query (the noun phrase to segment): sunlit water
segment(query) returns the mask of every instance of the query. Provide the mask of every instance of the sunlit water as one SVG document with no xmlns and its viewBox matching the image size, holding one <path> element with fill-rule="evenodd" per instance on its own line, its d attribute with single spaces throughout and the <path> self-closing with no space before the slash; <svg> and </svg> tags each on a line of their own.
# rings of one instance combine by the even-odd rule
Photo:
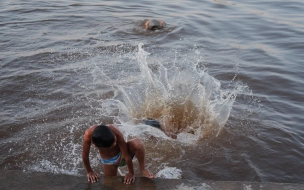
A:
<svg viewBox="0 0 304 190">
<path fill-rule="evenodd" d="M 147 168 L 161 178 L 176 179 L 180 178 L 200 180 L 208 179 L 215 180 L 292 182 L 302 182 L 304 173 L 303 104 L 303 65 L 304 3 L 297 1 L 250 2 L 234 1 L 184 1 L 172 2 L 142 1 L 136 2 L 114 1 L 91 1 L 87 2 L 69 1 L 28 1 L 2 1 L 0 9 L 0 97 L 1 115 L 0 130 L 0 168 L 21 170 L 26 172 L 39 171 L 77 175 L 86 175 L 81 157 L 83 134 L 88 127 L 98 123 L 116 123 L 127 141 L 137 136 L 143 140 L 146 148 Z M 154 31 L 145 31 L 144 22 L 151 17 L 166 21 L 165 29 Z M 90 155 L 92 167 L 98 172 L 104 173 L 95 149 Z M 162 123 L 161 130 L 142 124 L 143 118 L 154 118 Z M 136 176 L 141 175 L 135 158 Z M 120 168 L 122 176 L 127 168 Z"/>
</svg>

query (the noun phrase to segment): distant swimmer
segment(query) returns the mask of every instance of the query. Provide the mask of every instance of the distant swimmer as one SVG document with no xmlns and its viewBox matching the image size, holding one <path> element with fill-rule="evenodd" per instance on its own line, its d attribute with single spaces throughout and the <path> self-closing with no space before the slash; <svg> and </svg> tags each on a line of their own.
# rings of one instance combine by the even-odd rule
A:
<svg viewBox="0 0 304 190">
<path fill-rule="evenodd" d="M 148 20 L 145 24 L 145 28 L 151 30 L 155 30 L 163 28 L 164 22 L 160 20 L 156 20 L 152 19 L 154 20 Z"/>
</svg>

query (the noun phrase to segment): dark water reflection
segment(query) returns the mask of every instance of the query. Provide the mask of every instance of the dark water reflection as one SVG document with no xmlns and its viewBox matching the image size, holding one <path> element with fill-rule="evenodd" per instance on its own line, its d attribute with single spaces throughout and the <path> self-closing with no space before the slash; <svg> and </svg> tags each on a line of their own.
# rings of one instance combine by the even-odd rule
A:
<svg viewBox="0 0 304 190">
<path fill-rule="evenodd" d="M 28 171 L 44 171 L 56 173 L 84 174 L 80 156 L 83 131 L 92 124 L 113 122 L 113 118 L 101 115 L 101 100 L 111 99 L 115 94 L 115 82 L 127 86 L 138 79 L 129 76 L 137 76 L 140 71 L 134 64 L 139 43 L 144 43 L 144 49 L 148 52 L 147 61 L 152 66 L 159 62 L 170 68 L 174 62 L 185 68 L 194 61 L 200 70 L 204 70 L 221 83 L 221 89 L 229 89 L 238 82 L 247 89 L 238 95 L 233 105 L 229 119 L 224 128 L 217 137 L 211 136 L 191 145 L 176 142 L 151 139 L 145 139 L 147 151 L 147 161 L 151 170 L 155 172 L 167 167 L 175 167 L 181 169 L 181 178 L 249 181 L 302 182 L 304 173 L 303 166 L 304 151 L 303 113 L 304 27 L 303 21 L 304 3 L 294 0 L 287 3 L 282 1 L 181 1 L 177 2 L 139 1 L 91 1 L 87 2 L 71 1 L 5 1 L 1 2 L 0 15 L 0 124 L 0 169 L 18 169 Z M 144 21 L 150 18 L 163 19 L 167 24 L 163 30 L 153 32 L 143 29 Z M 92 155 L 93 166 L 99 168 L 98 159 Z M 113 81 L 113 86 L 109 85 L 109 81 Z"/>
</svg>

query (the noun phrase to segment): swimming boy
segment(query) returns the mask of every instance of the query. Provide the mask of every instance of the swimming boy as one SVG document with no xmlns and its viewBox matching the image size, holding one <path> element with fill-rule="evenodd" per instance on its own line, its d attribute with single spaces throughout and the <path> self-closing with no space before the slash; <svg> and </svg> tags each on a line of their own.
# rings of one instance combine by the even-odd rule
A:
<svg viewBox="0 0 304 190">
<path fill-rule="evenodd" d="M 99 175 L 93 171 L 90 165 L 89 155 L 92 142 L 99 151 L 104 168 L 104 172 L 105 176 L 116 176 L 117 174 L 118 167 L 122 166 L 127 165 L 128 169 L 128 173 L 124 176 L 124 183 L 129 184 L 135 181 L 132 159 L 135 155 L 138 160 L 141 171 L 143 175 L 149 178 L 155 177 L 145 168 L 145 150 L 141 140 L 137 138 L 131 141 L 125 142 L 123 135 L 115 125 L 95 125 L 86 130 L 84 137 L 82 157 L 87 173 L 87 177 L 89 182 L 94 182 L 98 181 Z"/>
<path fill-rule="evenodd" d="M 152 30 L 161 29 L 163 27 L 164 23 L 163 21 L 159 20 L 153 20 L 155 19 L 146 21 L 145 26 L 146 29 Z"/>
</svg>

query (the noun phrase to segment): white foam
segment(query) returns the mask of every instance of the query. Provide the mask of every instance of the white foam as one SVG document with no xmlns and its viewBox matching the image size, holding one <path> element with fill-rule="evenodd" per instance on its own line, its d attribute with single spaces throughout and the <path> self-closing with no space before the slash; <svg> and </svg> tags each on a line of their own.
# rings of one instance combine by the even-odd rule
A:
<svg viewBox="0 0 304 190">
<path fill-rule="evenodd" d="M 181 179 L 181 177 L 182 171 L 179 169 L 175 167 L 165 167 L 165 168 L 159 171 L 156 175 L 156 177 L 166 179 Z"/>
<path fill-rule="evenodd" d="M 191 134 L 187 133 L 179 133 L 177 136 L 177 141 L 182 142 L 180 143 L 190 144 L 194 144 L 199 139 L 198 135 Z"/>
<path fill-rule="evenodd" d="M 157 128 L 153 127 L 143 124 L 134 125 L 133 123 L 123 123 L 125 124 L 117 125 L 119 129 L 123 134 L 126 141 L 130 140 L 130 138 L 135 137 L 141 137 L 143 138 L 153 136 L 160 140 L 163 139 L 163 140 L 167 139 L 171 139 L 171 138 L 167 136 L 164 132 Z"/>
<path fill-rule="evenodd" d="M 178 186 L 177 187 L 175 190 L 210 190 L 211 188 L 210 186 L 204 183 L 202 183 L 202 184 L 194 186 L 193 186 L 182 184 Z"/>
<path fill-rule="evenodd" d="M 244 188 L 244 190 L 252 190 L 253 189 L 251 185 L 247 185 L 243 184 Z"/>
<path fill-rule="evenodd" d="M 75 175 L 79 175 L 78 172 L 78 170 L 68 169 L 63 168 L 65 167 L 61 167 L 45 159 L 42 159 L 39 163 L 35 163 L 35 164 L 28 167 L 29 172 L 30 171 L 43 172 L 48 172 L 56 174 L 60 174 Z"/>
</svg>

